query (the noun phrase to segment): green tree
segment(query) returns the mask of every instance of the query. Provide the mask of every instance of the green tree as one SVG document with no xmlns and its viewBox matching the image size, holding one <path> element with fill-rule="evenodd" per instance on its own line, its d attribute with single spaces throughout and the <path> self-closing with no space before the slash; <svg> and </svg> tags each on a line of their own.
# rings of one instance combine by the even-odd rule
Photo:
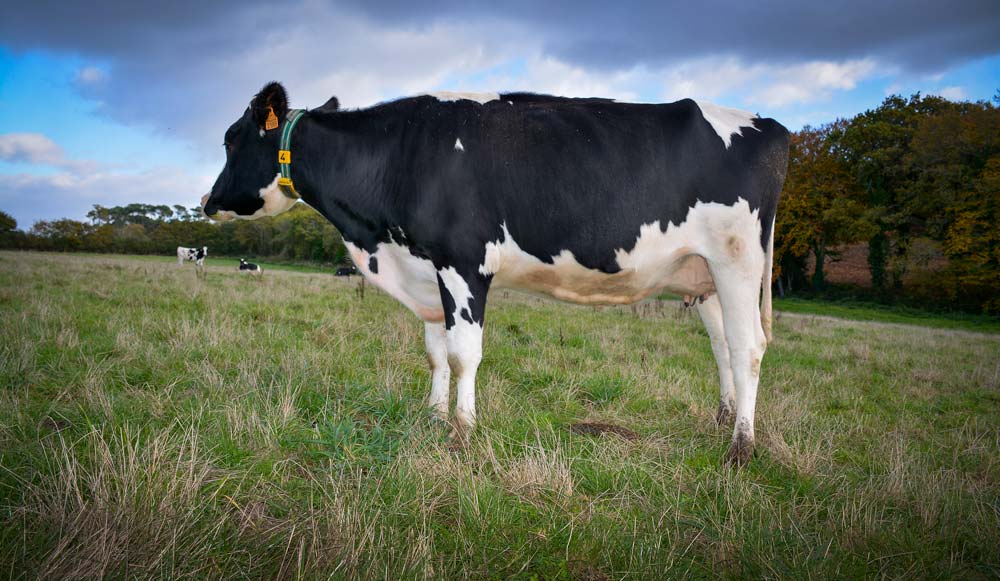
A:
<svg viewBox="0 0 1000 581">
<path fill-rule="evenodd" d="M 832 255 L 832 247 L 868 238 L 876 228 L 863 203 L 863 194 L 852 174 L 849 166 L 836 150 L 835 138 L 841 135 L 846 122 L 839 121 L 819 128 L 807 127 L 791 136 L 789 168 L 777 216 L 775 253 L 777 263 L 786 276 L 794 276 L 797 269 L 799 278 L 806 258 L 810 252 L 816 260 L 811 284 L 814 289 L 819 290 L 825 287 L 825 263 Z"/>
<path fill-rule="evenodd" d="M 922 96 L 918 93 L 908 99 L 895 95 L 886 98 L 879 107 L 856 116 L 833 136 L 837 144 L 837 151 L 849 163 L 855 178 L 867 197 L 866 204 L 877 227 L 869 239 L 869 264 L 873 286 L 878 290 L 890 285 L 896 289 L 901 289 L 906 267 L 906 256 L 911 237 L 914 233 L 913 194 L 914 171 L 912 166 L 906 163 L 914 133 L 921 119 L 955 108 L 957 105 L 937 96 Z"/>
<path fill-rule="evenodd" d="M 17 224 L 16 220 L 9 214 L 3 211 L 0 211 L 0 233 L 8 233 L 17 229 Z"/>
</svg>

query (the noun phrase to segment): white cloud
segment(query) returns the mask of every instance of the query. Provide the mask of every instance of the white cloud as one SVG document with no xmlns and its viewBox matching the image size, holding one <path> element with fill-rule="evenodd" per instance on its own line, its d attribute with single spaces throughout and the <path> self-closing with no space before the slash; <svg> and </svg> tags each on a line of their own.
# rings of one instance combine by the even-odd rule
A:
<svg viewBox="0 0 1000 581">
<path fill-rule="evenodd" d="M 953 101 L 962 101 L 967 100 L 967 96 L 963 87 L 959 86 L 948 86 L 937 91 L 938 95 L 946 99 Z"/>
<path fill-rule="evenodd" d="M 88 66 L 80 69 L 76 75 L 76 82 L 85 85 L 93 85 L 103 82 L 107 76 L 105 72 L 99 68 L 92 66 Z"/>
<path fill-rule="evenodd" d="M 196 205 L 201 194 L 209 191 L 214 178 L 189 174 L 182 168 L 160 166 L 138 172 L 101 171 L 80 173 L 62 172 L 50 175 L 38 175 L 25 173 L 3 176 L 3 183 L 0 187 L 0 207 L 14 216 L 22 229 L 30 228 L 32 221 L 42 219 L 48 220 L 67 217 L 80 219 L 96 204 L 111 206 L 139 202 L 159 204 L 179 204 L 189 207 Z"/>
<path fill-rule="evenodd" d="M 525 91 L 573 97 L 604 97 L 627 101 L 641 100 L 639 87 L 647 79 L 648 73 L 644 68 L 635 68 L 625 71 L 599 72 L 568 64 L 551 57 L 542 56 L 539 52 L 525 63 L 525 74 L 514 76 L 506 75 L 489 77 L 481 90 Z"/>
<path fill-rule="evenodd" d="M 0 160 L 11 162 L 48 166 L 80 172 L 93 170 L 97 163 L 85 160 L 76 160 L 67 158 L 62 148 L 48 137 L 40 133 L 9 133 L 0 135 Z"/>
<path fill-rule="evenodd" d="M 714 99 L 739 93 L 738 101 L 745 106 L 771 109 L 828 100 L 837 92 L 854 90 L 859 82 L 878 74 L 878 64 L 871 58 L 841 61 L 815 61 L 786 65 L 759 63 L 749 64 L 735 58 L 707 58 L 684 63 L 664 71 L 664 100 L 674 100 L 685 97 Z"/>
<path fill-rule="evenodd" d="M 211 188 L 213 177 L 193 174 L 184 168 L 158 166 L 139 171 L 127 171 L 119 166 L 67 157 L 61 147 L 47 136 L 37 133 L 12 133 L 0 135 L 0 160 L 56 168 L 54 173 L 33 173 L 25 172 L 0 176 L 0 207 L 18 219 L 22 228 L 29 228 L 28 220 L 69 217 L 82 218 L 94 204 L 119 205 L 135 202 L 178 204 L 190 206 Z"/>
<path fill-rule="evenodd" d="M 65 159 L 62 149 L 54 142 L 45 135 L 38 133 L 9 133 L 0 135 L 0 160 L 15 162 L 22 162 L 52 165 L 60 163 Z"/>
</svg>

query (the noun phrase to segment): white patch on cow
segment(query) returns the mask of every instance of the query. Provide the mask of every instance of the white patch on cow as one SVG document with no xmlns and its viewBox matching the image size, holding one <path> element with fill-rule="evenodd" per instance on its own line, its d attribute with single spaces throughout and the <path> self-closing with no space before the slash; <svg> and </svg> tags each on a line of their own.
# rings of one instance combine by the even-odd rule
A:
<svg viewBox="0 0 1000 581">
<path fill-rule="evenodd" d="M 423 320 L 429 322 L 442 322 L 444 318 L 436 272 L 430 261 L 412 255 L 406 247 L 393 243 L 380 243 L 375 253 L 371 254 L 346 240 L 345 245 L 358 270 L 371 282 L 398 300 Z M 377 265 L 377 272 L 370 271 L 370 261 L 373 256 Z"/>
<path fill-rule="evenodd" d="M 510 234 L 506 224 L 502 224 L 503 238 L 485 245 L 484 261 L 479 268 L 480 274 L 493 276 L 492 286 L 517 289 L 550 295 L 564 301 L 589 304 L 627 304 L 641 300 L 665 290 L 684 295 L 700 296 L 715 291 L 715 284 L 709 271 L 707 259 L 719 256 L 719 240 L 732 243 L 722 250 L 731 253 L 762 251 L 759 242 L 753 246 L 747 240 L 759 240 L 760 226 L 757 209 L 751 212 L 748 201 L 742 199 L 730 206 L 718 203 L 698 203 L 690 209 L 685 221 L 678 225 L 669 222 L 664 231 L 658 220 L 640 227 L 632 250 L 619 249 L 615 251 L 619 272 L 609 274 L 585 267 L 578 262 L 571 251 L 565 250 L 552 257 L 552 264 L 544 262 L 522 250 Z"/>
<path fill-rule="evenodd" d="M 432 382 L 431 391 L 428 400 L 428 405 L 439 419 L 447 420 L 448 414 L 450 383 L 450 368 L 448 357 L 446 333 L 444 325 L 440 323 L 425 322 L 425 344 L 427 352 L 427 357 L 431 368 Z"/>
<path fill-rule="evenodd" d="M 256 213 L 262 213 L 266 216 L 275 216 L 288 210 L 297 203 L 296 199 L 290 198 L 283 193 L 278 185 L 279 173 L 269 185 L 260 189 L 259 193 L 264 202 L 264 206 Z"/>
<path fill-rule="evenodd" d="M 471 317 L 470 302 L 472 298 L 472 294 L 467 283 L 457 272 L 454 267 L 449 267 L 437 272 L 449 292 L 455 304 L 455 318 L 458 319 L 463 309 L 467 310 Z"/>
<path fill-rule="evenodd" d="M 464 151 L 464 147 L 459 138 L 457 138 L 455 143 L 454 145 L 454 149 L 458 151 Z"/>
<path fill-rule="evenodd" d="M 259 196 L 265 204 L 252 215 L 241 215 L 229 210 L 220 210 L 210 218 L 218 221 L 229 221 L 234 219 L 249 220 L 254 220 L 265 217 L 278 215 L 290 209 L 298 200 L 285 196 L 278 185 L 279 172 L 271 183 L 259 190 Z"/>
<path fill-rule="evenodd" d="M 473 296 L 466 281 L 458 273 L 453 266 L 438 271 L 438 275 L 454 301 L 455 309 L 453 313 L 454 326 L 447 330 L 447 345 L 449 361 L 457 378 L 456 387 L 456 416 L 461 426 L 471 428 L 475 423 L 475 375 L 482 357 L 482 326 L 478 323 L 469 321 L 463 315 L 464 310 L 471 319 L 471 301 Z"/>
<path fill-rule="evenodd" d="M 200 258 L 198 256 L 199 248 L 192 248 L 182 247 L 178 246 L 176 252 L 178 261 L 178 265 L 183 265 L 184 261 L 194 261 L 197 267 L 203 267 L 204 265 L 205 258 L 207 258 L 207 247 L 202 247 L 202 254 Z"/>
<path fill-rule="evenodd" d="M 499 93 L 493 92 L 484 93 L 464 92 L 441 91 L 429 93 L 426 95 L 434 97 L 443 102 L 450 102 L 462 100 L 470 100 L 481 104 L 500 99 Z"/>
<path fill-rule="evenodd" d="M 742 128 L 748 128 L 760 131 L 754 126 L 753 121 L 758 116 L 745 111 L 724 107 L 706 102 L 696 101 L 704 117 L 729 149 L 733 135 L 742 135 Z"/>
</svg>

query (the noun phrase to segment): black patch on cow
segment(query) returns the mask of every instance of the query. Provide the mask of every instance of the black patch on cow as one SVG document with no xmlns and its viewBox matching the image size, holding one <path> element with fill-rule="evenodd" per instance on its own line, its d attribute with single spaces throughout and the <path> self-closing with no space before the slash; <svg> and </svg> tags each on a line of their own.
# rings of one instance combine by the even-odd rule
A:
<svg viewBox="0 0 1000 581">
<path fill-rule="evenodd" d="M 365 228 L 370 232 L 373 232 L 377 230 L 376 224 L 372 221 L 367 219 L 356 212 L 347 204 L 341 200 L 334 200 L 334 203 L 339 210 L 352 221 Z M 388 236 L 386 239 L 381 241 L 388 241 Z"/>
<path fill-rule="evenodd" d="M 370 256 L 368 267 L 371 273 L 376 274 L 378 273 L 378 262 L 376 256 Z"/>
<path fill-rule="evenodd" d="M 460 312 L 460 316 L 464 319 L 471 324 L 472 323 L 474 322 L 471 314 L 468 309 L 463 307 Z"/>
<path fill-rule="evenodd" d="M 442 307 L 444 312 L 446 329 L 450 329 L 454 327 L 455 323 L 454 315 L 455 305 L 454 299 L 444 283 L 440 275 L 437 275 L 437 279 L 442 301 Z"/>
</svg>

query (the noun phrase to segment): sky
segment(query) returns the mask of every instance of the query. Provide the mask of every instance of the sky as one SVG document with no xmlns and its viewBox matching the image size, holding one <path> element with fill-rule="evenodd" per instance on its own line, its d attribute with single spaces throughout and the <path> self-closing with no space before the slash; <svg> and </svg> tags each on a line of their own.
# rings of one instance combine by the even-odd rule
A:
<svg viewBox="0 0 1000 581">
<path fill-rule="evenodd" d="M 794 130 L 874 109 L 888 94 L 936 94 L 955 100 L 991 100 L 1000 88 L 1000 0 L 899 1 L 711 0 L 679 3 L 664 0 L 627 2 L 430 0 L 423 2 L 392 0 L 346 1 L 290 0 L 280 3 L 243 0 L 157 2 L 38 0 L 0 3 L 0 209 L 14 216 L 22 230 L 41 220 L 84 217 L 94 204 L 109 206 L 135 202 L 195 206 L 223 166 L 222 135 L 266 81 L 279 80 L 287 87 L 292 107 L 317 107 L 335 94 L 344 107 L 364 107 L 395 98 L 432 91 L 528 91 L 569 96 L 598 96 L 638 102 L 667 102 L 690 96 L 772 117 Z"/>
</svg>

